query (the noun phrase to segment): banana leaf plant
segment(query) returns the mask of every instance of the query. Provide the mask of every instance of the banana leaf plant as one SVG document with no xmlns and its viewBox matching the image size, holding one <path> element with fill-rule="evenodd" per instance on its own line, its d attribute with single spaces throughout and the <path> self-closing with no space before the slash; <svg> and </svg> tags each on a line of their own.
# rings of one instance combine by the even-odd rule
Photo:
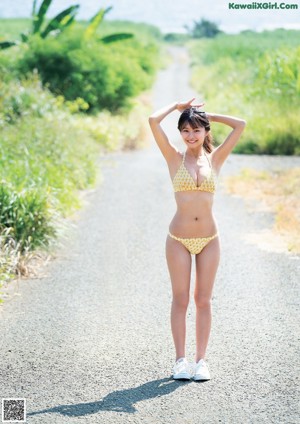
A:
<svg viewBox="0 0 300 424">
<path fill-rule="evenodd" d="M 95 38 L 96 32 L 98 27 L 101 23 L 103 20 L 105 16 L 112 8 L 111 6 L 107 8 L 101 8 L 96 14 L 96 15 L 91 18 L 87 27 L 84 33 L 84 37 L 85 41 Z M 129 33 L 115 33 L 110 35 L 99 38 L 97 39 L 100 41 L 104 43 L 109 43 L 122 40 L 128 39 L 133 37 L 133 34 Z"/>
<path fill-rule="evenodd" d="M 77 13 L 80 6 L 76 5 L 71 6 L 60 13 L 52 19 L 50 21 L 47 26 L 43 30 L 43 24 L 46 17 L 47 12 L 53 0 L 43 0 L 40 7 L 38 12 L 36 6 L 38 0 L 33 0 L 32 17 L 32 26 L 31 30 L 27 33 L 21 33 L 20 36 L 22 42 L 27 42 L 30 36 L 35 34 L 39 34 L 42 38 L 46 38 L 49 34 L 53 34 L 58 35 L 74 22 Z M 0 49 L 4 49 L 20 43 L 17 39 L 13 41 L 5 41 L 0 43 Z"/>
<path fill-rule="evenodd" d="M 74 22 L 80 6 L 79 4 L 73 5 L 62 11 L 49 22 L 46 27 L 43 25 L 49 8 L 53 0 L 43 0 L 37 12 L 37 0 L 33 0 L 32 17 L 32 25 L 31 30 L 27 33 L 20 33 L 21 42 L 27 42 L 32 34 L 39 34 L 41 38 L 45 38 L 50 34 L 56 36 L 60 34 Z M 91 19 L 85 31 L 84 36 L 85 41 L 94 38 L 99 25 L 100 25 L 103 20 L 105 15 L 113 8 L 109 7 L 107 8 L 101 8 Z M 97 39 L 104 43 L 109 43 L 134 37 L 132 33 L 116 33 Z M 0 49 L 5 49 L 20 43 L 17 39 L 13 41 L 6 41 L 0 42 Z"/>
<path fill-rule="evenodd" d="M 43 0 L 43 1 L 37 14 L 36 11 L 36 0 L 34 0 L 33 7 L 32 18 L 33 16 L 33 24 L 31 34 L 39 33 L 42 38 L 46 38 L 48 34 L 55 32 L 56 36 L 57 35 L 62 32 L 70 25 L 74 22 L 77 13 L 79 9 L 80 5 L 73 5 L 61 12 L 50 21 L 44 30 L 42 28 L 47 12 L 51 4 L 52 0 Z"/>
</svg>

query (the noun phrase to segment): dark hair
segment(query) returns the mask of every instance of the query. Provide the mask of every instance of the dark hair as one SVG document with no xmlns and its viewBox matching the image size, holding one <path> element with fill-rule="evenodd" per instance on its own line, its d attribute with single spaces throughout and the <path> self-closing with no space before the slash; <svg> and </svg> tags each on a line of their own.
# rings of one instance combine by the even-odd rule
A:
<svg viewBox="0 0 300 424">
<path fill-rule="evenodd" d="M 203 146 L 205 150 L 210 154 L 213 150 L 213 138 L 211 132 L 210 123 L 207 117 L 205 112 L 201 111 L 195 107 L 191 107 L 184 110 L 181 114 L 178 121 L 178 130 L 181 131 L 187 123 L 193 128 L 204 127 L 207 132 L 204 142 Z"/>
</svg>

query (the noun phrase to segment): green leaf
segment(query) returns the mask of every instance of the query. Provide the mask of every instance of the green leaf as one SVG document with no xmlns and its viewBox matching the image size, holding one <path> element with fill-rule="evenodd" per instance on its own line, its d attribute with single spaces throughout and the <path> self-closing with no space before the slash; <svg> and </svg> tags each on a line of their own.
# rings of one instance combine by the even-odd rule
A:
<svg viewBox="0 0 300 424">
<path fill-rule="evenodd" d="M 106 9 L 102 8 L 99 10 L 95 16 L 91 18 L 90 22 L 85 31 L 84 36 L 85 39 L 91 39 L 94 35 L 98 27 L 103 20 L 105 15 L 113 8 L 111 6 L 107 8 Z"/>
<path fill-rule="evenodd" d="M 29 37 L 27 33 L 21 33 L 20 35 L 22 42 L 27 42 Z"/>
<path fill-rule="evenodd" d="M 62 31 L 73 22 L 80 6 L 78 5 L 73 5 L 60 13 L 50 21 L 48 25 L 45 30 L 41 33 L 41 37 L 44 38 L 48 35 L 51 31 L 58 30 Z"/>
<path fill-rule="evenodd" d="M 37 0 L 35 0 L 33 1 L 32 14 L 33 19 L 36 15 L 36 6 Z"/>
<path fill-rule="evenodd" d="M 134 35 L 130 33 L 116 33 L 114 34 L 113 34 L 100 38 L 100 41 L 104 43 L 109 43 L 118 41 L 128 39 L 133 38 Z"/>
<path fill-rule="evenodd" d="M 39 32 L 44 20 L 45 16 L 52 1 L 53 0 L 43 0 L 43 1 L 37 14 L 34 15 L 33 26 L 32 34 Z M 35 9 L 35 4 L 34 7 Z"/>
<path fill-rule="evenodd" d="M 0 49 L 6 49 L 12 46 L 17 45 L 17 42 L 13 41 L 3 41 L 5 42 L 0 42 Z"/>
</svg>

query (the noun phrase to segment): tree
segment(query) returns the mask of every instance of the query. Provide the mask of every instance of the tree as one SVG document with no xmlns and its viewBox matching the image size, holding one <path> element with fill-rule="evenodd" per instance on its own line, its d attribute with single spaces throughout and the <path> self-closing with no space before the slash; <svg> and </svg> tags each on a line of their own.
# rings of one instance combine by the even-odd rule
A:
<svg viewBox="0 0 300 424">
<path fill-rule="evenodd" d="M 201 19 L 200 21 L 194 21 L 194 24 L 193 28 L 185 27 L 193 38 L 212 38 L 216 36 L 218 34 L 222 32 L 218 27 L 216 23 L 209 21 L 205 19 Z"/>
</svg>

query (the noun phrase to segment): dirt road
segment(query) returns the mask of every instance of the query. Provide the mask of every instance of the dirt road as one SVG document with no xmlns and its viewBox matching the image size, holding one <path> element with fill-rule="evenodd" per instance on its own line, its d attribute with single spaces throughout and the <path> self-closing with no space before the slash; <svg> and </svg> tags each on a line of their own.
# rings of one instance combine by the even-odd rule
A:
<svg viewBox="0 0 300 424">
<path fill-rule="evenodd" d="M 87 196 L 88 204 L 82 211 L 68 240 L 58 254 L 58 258 L 47 266 L 47 277 L 20 283 L 20 295 L 2 307 L 0 326 L 1 332 L 0 357 L 0 398 L 27 398 L 27 423 L 179 424 L 254 423 L 295 424 L 299 418 L 297 407 L 299 328 L 299 258 L 285 253 L 265 250 L 249 242 L 246 235 L 260 232 L 272 223 L 272 216 L 264 211 L 249 209 L 240 198 L 227 196 L 220 184 L 216 197 L 215 214 L 218 221 L 222 247 L 222 259 L 215 286 L 213 302 L 213 326 L 207 356 L 212 376 L 212 381 L 202 383 L 173 381 L 170 377 L 174 358 L 169 319 L 171 291 L 164 255 L 164 245 L 169 223 L 176 208 L 166 164 L 152 141 L 145 150 L 110 155 L 102 158 L 103 184 Z M 185 51 L 173 49 L 174 61 L 167 69 L 161 72 L 154 88 L 153 102 L 155 108 L 176 99 L 185 99 L 194 94 L 188 86 L 188 67 Z M 189 359 L 193 360 L 195 342 L 194 307 L 191 303 L 188 316 L 187 353 Z M 250 159 L 232 155 L 224 169 L 223 176 L 234 172 Z M 175 113 L 166 124 L 166 129 L 175 141 L 178 137 L 175 129 L 177 117 Z M 256 158 L 258 165 L 266 159 Z"/>
</svg>

